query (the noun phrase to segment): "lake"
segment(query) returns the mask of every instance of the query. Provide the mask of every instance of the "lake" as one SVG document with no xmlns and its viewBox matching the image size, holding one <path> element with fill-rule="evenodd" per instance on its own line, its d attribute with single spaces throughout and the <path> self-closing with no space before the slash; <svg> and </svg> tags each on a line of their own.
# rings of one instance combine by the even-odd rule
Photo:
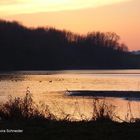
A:
<svg viewBox="0 0 140 140">
<path fill-rule="evenodd" d="M 140 70 L 69 70 L 65 71 L 24 71 L 2 72 L 0 74 L 0 101 L 5 102 L 10 94 L 14 97 L 21 96 L 25 96 L 27 88 L 32 93 L 33 97 L 36 102 L 43 102 L 49 105 L 50 109 L 59 117 L 61 117 L 62 112 L 73 115 L 73 119 L 80 120 L 81 116 L 86 119 L 90 119 L 92 114 L 92 106 L 93 96 L 69 96 L 67 91 L 107 91 L 140 91 Z M 132 98 L 134 99 L 128 98 L 129 99 L 118 97 L 105 97 L 107 98 L 100 97 L 100 100 L 105 100 L 108 104 L 112 104 L 116 107 L 115 111 L 116 111 L 117 116 L 123 120 L 127 117 L 127 118 L 134 117 L 140 117 L 140 102 L 139 98 Z M 131 108 L 131 113 L 127 114 L 130 110 Z"/>
</svg>

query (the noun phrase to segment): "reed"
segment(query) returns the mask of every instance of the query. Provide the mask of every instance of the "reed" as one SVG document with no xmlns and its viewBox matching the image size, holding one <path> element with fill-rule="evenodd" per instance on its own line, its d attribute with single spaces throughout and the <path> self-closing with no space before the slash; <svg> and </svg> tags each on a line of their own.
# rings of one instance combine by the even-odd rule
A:
<svg viewBox="0 0 140 140">
<path fill-rule="evenodd" d="M 92 116 L 90 119 L 82 113 L 78 100 L 76 100 L 74 104 L 74 108 L 73 113 L 66 113 L 63 107 L 58 103 L 54 101 L 52 104 L 53 104 L 53 108 L 55 109 L 57 113 L 53 112 L 48 105 L 41 102 L 38 105 L 37 103 L 33 101 L 33 97 L 29 90 L 27 88 L 26 95 L 23 97 L 16 97 L 14 98 L 10 96 L 7 102 L 4 103 L 0 105 L 0 116 L 1 120 L 47 120 L 52 121 L 50 120 L 57 121 L 66 121 L 70 122 L 74 121 L 85 121 L 87 122 L 92 121 L 96 122 L 114 121 L 118 120 L 122 122 L 139 122 L 140 120 L 139 118 L 134 118 L 131 111 L 131 106 L 129 102 L 129 109 L 127 115 L 126 113 L 126 118 L 125 120 L 121 120 L 116 114 L 116 107 L 112 105 L 107 103 L 105 99 L 101 99 L 95 98 L 92 100 L 91 110 L 92 108 Z M 75 114 L 78 114 L 79 118 L 78 120 L 75 119 Z M 85 106 L 87 105 L 83 103 Z"/>
</svg>

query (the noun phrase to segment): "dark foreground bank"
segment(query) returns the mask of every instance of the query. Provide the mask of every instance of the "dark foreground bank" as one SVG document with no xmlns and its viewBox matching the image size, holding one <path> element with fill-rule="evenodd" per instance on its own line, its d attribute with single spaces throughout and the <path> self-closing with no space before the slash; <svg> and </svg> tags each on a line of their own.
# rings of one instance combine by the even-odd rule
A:
<svg viewBox="0 0 140 140">
<path fill-rule="evenodd" d="M 93 121 L 87 122 L 75 122 L 55 121 L 36 121 L 31 120 L 29 121 L 9 121 L 1 122 L 0 125 L 0 129 L 11 129 L 16 130 L 14 129 L 19 129 L 23 130 L 23 133 L 0 133 L 0 139 L 9 140 L 9 139 L 16 140 L 20 140 L 18 139 L 25 140 L 32 140 L 30 139 L 39 140 L 45 140 L 43 139 L 50 140 L 135 140 L 140 138 L 140 124 L 139 122 L 135 123 L 119 123 L 111 121 L 99 121 L 91 122 Z"/>
</svg>

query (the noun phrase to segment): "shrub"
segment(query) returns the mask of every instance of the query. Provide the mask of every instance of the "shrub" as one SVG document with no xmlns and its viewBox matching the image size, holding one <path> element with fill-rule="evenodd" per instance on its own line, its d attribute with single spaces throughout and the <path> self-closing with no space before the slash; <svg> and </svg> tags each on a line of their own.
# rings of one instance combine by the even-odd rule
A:
<svg viewBox="0 0 140 140">
<path fill-rule="evenodd" d="M 0 106 L 0 115 L 1 119 L 10 120 L 19 120 L 36 119 L 54 119 L 54 115 L 52 114 L 51 113 L 47 105 L 42 105 L 44 104 L 38 105 L 33 101 L 32 95 L 28 89 L 26 92 L 26 93 L 25 97 L 21 98 L 22 97 L 17 97 L 13 98 L 10 96 L 8 101 L 5 103 L 1 105 Z"/>
</svg>

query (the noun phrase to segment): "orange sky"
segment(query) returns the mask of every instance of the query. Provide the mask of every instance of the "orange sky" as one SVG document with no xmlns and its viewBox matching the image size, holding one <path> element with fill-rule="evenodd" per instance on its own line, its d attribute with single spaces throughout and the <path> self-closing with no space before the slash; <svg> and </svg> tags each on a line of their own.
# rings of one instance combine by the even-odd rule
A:
<svg viewBox="0 0 140 140">
<path fill-rule="evenodd" d="M 140 0 L 0 0 L 0 15 L 2 19 L 15 20 L 19 21 L 23 24 L 31 27 L 42 26 L 52 26 L 61 29 L 66 29 L 78 33 L 85 33 L 93 31 L 111 31 L 115 32 L 121 36 L 121 41 L 126 44 L 127 44 L 130 50 L 136 50 L 140 49 Z"/>
</svg>

